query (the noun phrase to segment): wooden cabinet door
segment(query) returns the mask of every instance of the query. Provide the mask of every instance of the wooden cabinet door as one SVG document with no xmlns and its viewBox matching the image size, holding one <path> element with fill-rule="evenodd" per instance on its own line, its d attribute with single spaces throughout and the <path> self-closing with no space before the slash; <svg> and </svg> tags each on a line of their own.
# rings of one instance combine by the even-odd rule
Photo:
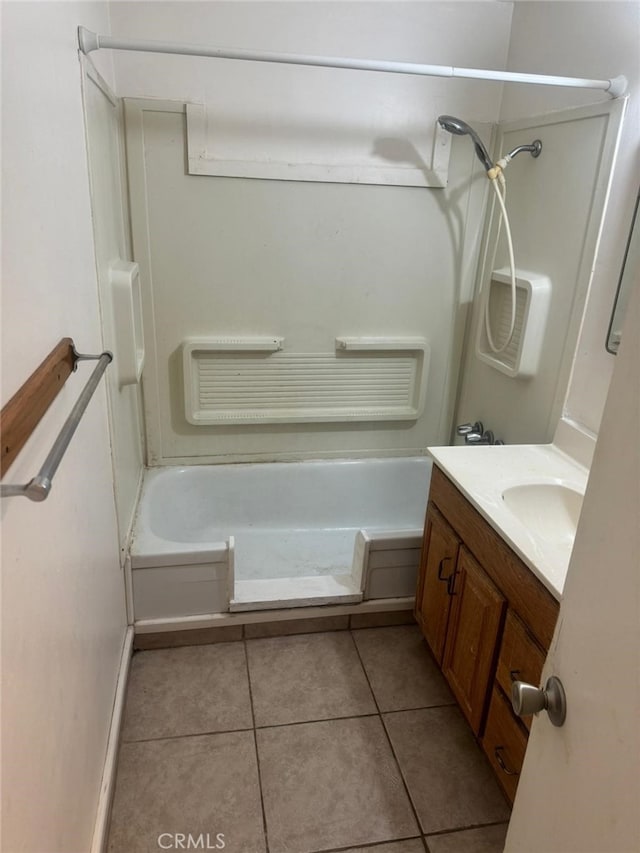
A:
<svg viewBox="0 0 640 853">
<path fill-rule="evenodd" d="M 476 735 L 480 732 L 493 677 L 499 636 L 506 607 L 505 599 L 471 554 L 462 545 L 458 559 L 456 573 L 452 586 L 453 598 L 443 662 L 443 671 L 462 710 Z"/>
<path fill-rule="evenodd" d="M 454 575 L 460 542 L 454 532 L 431 503 L 427 512 L 415 612 L 416 619 L 438 663 L 442 664 L 451 601 L 451 597 L 448 592 L 448 586 Z"/>
</svg>

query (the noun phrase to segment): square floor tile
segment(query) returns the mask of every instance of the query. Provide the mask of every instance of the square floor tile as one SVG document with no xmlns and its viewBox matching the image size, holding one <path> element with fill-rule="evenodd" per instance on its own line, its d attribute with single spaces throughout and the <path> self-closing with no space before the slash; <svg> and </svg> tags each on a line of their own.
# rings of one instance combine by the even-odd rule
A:
<svg viewBox="0 0 640 853">
<path fill-rule="evenodd" d="M 353 635 L 377 702 L 382 712 L 412 709 L 453 703 L 454 699 L 439 668 L 428 651 L 418 626 L 406 626 L 354 630 Z"/>
<path fill-rule="evenodd" d="M 109 853 L 146 853 L 159 850 L 174 840 L 177 833 L 196 839 L 202 835 L 202 848 L 215 847 L 218 834 L 224 834 L 225 853 L 263 853 L 265 846 L 258 772 L 253 731 L 231 733 L 122 744 L 121 748 L 108 847 Z"/>
<path fill-rule="evenodd" d="M 418 831 L 411 807 L 380 719 L 376 716 L 335 720 L 257 730 L 258 750 L 270 853 L 301 853 L 415 837 Z"/>
<path fill-rule="evenodd" d="M 247 648 L 252 695 L 256 726 L 267 726 L 376 713 L 377 709 L 350 633 L 345 631 L 274 638 L 247 641 Z"/>
<path fill-rule="evenodd" d="M 510 811 L 487 762 L 476 742 L 468 726 L 457 707 L 451 706 L 386 714 L 383 719 L 424 832 L 428 833 L 508 820 Z"/>
<path fill-rule="evenodd" d="M 500 825 L 489 826 L 449 833 L 437 836 L 430 836 L 426 839 L 430 853 L 503 853 L 505 843 L 508 824 L 498 824 Z"/>
<path fill-rule="evenodd" d="M 176 648 L 139 652 L 135 654 L 132 661 L 122 739 L 128 741 L 249 728 L 253 726 L 244 644 L 240 642 Z"/>
</svg>

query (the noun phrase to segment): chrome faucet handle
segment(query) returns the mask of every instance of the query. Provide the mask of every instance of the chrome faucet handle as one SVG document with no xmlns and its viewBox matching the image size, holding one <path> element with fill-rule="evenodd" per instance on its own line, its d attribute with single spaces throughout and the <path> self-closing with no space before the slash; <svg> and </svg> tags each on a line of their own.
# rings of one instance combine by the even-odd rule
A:
<svg viewBox="0 0 640 853">
<path fill-rule="evenodd" d="M 477 433 L 481 436 L 484 431 L 483 425 L 480 421 L 476 421 L 474 424 L 468 423 L 461 424 L 457 426 L 457 434 L 461 436 L 465 436 L 472 433 Z"/>
<path fill-rule="evenodd" d="M 486 435 L 481 434 L 478 432 L 471 432 L 465 435 L 465 443 L 472 445 L 485 445 L 490 443 Z"/>
</svg>

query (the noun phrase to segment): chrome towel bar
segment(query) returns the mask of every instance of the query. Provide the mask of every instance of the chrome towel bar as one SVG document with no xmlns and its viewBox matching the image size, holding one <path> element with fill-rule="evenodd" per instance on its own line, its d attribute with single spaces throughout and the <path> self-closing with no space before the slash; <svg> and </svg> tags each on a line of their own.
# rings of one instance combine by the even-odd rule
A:
<svg viewBox="0 0 640 853">
<path fill-rule="evenodd" d="M 111 352 L 106 351 L 98 355 L 89 355 L 77 353 L 74 347 L 74 371 L 78 361 L 87 360 L 97 360 L 98 362 L 54 443 L 39 472 L 29 483 L 21 485 L 0 485 L 0 497 L 24 496 L 33 501 L 40 502 L 46 499 L 51 491 L 53 478 L 64 455 L 74 433 L 102 376 L 113 357 Z"/>
</svg>

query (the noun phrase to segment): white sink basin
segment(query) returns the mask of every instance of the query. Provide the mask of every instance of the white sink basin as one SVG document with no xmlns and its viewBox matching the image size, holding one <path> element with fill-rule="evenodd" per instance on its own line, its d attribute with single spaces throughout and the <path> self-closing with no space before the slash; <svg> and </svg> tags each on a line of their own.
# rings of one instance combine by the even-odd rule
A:
<svg viewBox="0 0 640 853">
<path fill-rule="evenodd" d="M 502 498 L 507 508 L 533 534 L 550 543 L 557 544 L 572 544 L 575 537 L 576 529 L 582 506 L 583 494 L 568 485 L 553 483 L 531 483 L 509 487 L 502 492 Z"/>
</svg>

